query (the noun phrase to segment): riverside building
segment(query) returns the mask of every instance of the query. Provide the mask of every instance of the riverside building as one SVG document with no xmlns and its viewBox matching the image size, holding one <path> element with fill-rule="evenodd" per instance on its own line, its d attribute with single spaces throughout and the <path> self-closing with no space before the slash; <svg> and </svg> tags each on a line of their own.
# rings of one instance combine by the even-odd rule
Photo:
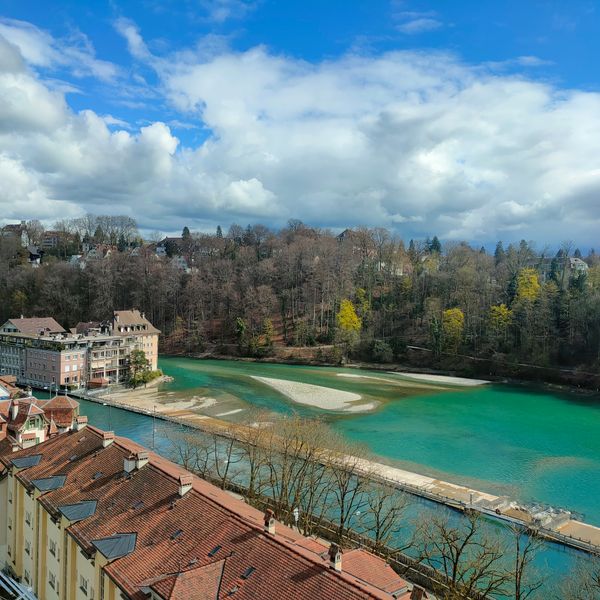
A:
<svg viewBox="0 0 600 600">
<path fill-rule="evenodd" d="M 344 553 L 337 547 L 305 536 L 275 521 L 270 511 L 264 514 L 240 500 L 131 441 L 87 425 L 84 419 L 78 420 L 75 430 L 32 448 L 0 456 L 0 566 L 31 588 L 40 600 L 116 600 L 219 599 L 233 597 L 237 599 L 310 599 L 339 600 L 399 598 L 405 600 L 429 597 L 396 574 L 383 560 L 359 548 Z"/>
<path fill-rule="evenodd" d="M 14 376 L 18 384 L 39 388 L 74 389 L 89 385 L 98 386 L 125 381 L 129 374 L 129 356 L 133 350 L 144 350 L 151 369 L 157 369 L 159 331 L 137 310 L 125 311 L 115 311 L 112 320 L 107 322 L 81 323 L 70 331 L 66 331 L 53 318 L 28 318 L 10 319 L 0 327 L 0 375 Z"/>
</svg>

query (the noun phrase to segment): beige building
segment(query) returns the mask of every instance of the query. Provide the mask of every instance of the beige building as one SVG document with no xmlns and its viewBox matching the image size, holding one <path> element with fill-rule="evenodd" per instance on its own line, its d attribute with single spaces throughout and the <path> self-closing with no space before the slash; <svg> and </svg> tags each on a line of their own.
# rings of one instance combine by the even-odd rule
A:
<svg viewBox="0 0 600 600">
<path fill-rule="evenodd" d="M 75 430 L 38 446 L 12 454 L 0 454 L 0 567 L 31 588 L 40 600 L 177 600 L 224 599 L 233 596 L 238 600 L 326 598 L 340 600 L 415 600 L 429 597 L 395 573 L 385 561 L 359 548 L 343 552 L 337 545 L 306 537 L 276 521 L 272 512 L 263 513 L 131 441 L 86 425 L 85 417 L 79 417 Z"/>
<path fill-rule="evenodd" d="M 139 310 L 114 311 L 113 326 L 113 335 L 123 338 L 127 347 L 131 349 L 143 350 L 150 364 L 150 368 L 155 371 L 158 367 L 158 339 L 160 331 L 153 326 Z"/>
<path fill-rule="evenodd" d="M 124 382 L 129 374 L 129 356 L 133 350 L 144 350 L 152 370 L 158 369 L 158 343 L 159 331 L 137 310 L 125 311 L 115 311 L 112 321 L 101 323 L 81 323 L 68 333 L 53 318 L 10 319 L 0 327 L 0 375 L 14 376 L 19 384 L 37 388 L 58 389 L 75 389 L 91 384 L 101 385 Z"/>
</svg>

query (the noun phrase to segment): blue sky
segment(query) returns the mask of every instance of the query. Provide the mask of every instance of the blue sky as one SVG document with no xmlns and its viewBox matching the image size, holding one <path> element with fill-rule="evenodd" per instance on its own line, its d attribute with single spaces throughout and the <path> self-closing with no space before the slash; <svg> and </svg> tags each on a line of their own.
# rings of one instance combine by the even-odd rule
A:
<svg viewBox="0 0 600 600">
<path fill-rule="evenodd" d="M 39 217 L 46 222 L 87 212 L 123 212 L 135 216 L 145 230 L 178 231 L 183 224 L 210 231 L 216 224 L 261 222 L 278 227 L 291 218 L 335 229 L 359 224 L 388 227 L 407 237 L 433 235 L 482 243 L 525 238 L 555 245 L 565 237 L 592 246 L 600 217 L 596 199 L 600 188 L 596 132 L 600 131 L 599 71 L 593 62 L 600 52 L 600 6 L 591 1 L 493 1 L 329 0 L 210 0 L 67 1 L 48 3 L 25 0 L 5 0 L 0 9 L 0 58 L 4 54 L 4 83 L 17 100 L 0 100 L 0 124 L 3 120 L 0 172 L 8 183 L 0 195 L 5 220 Z M 23 63 L 16 71 L 13 65 L 15 52 Z"/>
</svg>

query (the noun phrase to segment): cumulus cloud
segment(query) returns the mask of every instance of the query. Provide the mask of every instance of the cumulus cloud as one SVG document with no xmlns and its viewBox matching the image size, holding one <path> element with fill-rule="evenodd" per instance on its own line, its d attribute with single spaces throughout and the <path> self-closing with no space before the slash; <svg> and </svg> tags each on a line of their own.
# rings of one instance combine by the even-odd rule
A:
<svg viewBox="0 0 600 600">
<path fill-rule="evenodd" d="M 0 41 L 0 173 L 12 186 L 0 186 L 0 214 L 15 219 L 15 197 L 23 197 L 22 219 L 52 214 L 57 217 L 90 211 L 129 212 L 148 230 L 179 231 L 184 223 L 191 227 L 252 221 L 281 226 L 291 217 L 320 226 L 342 227 L 362 224 L 394 228 L 407 236 L 439 235 L 444 238 L 491 241 L 525 238 L 543 242 L 574 238 L 581 245 L 592 244 L 599 224 L 600 171 L 597 160 L 600 148 L 600 94 L 560 89 L 521 77 L 502 75 L 483 66 L 468 66 L 449 53 L 393 52 L 372 56 L 349 55 L 315 64 L 276 55 L 261 46 L 241 53 L 227 49 L 206 55 L 189 52 L 153 57 L 136 26 L 127 21 L 122 30 L 134 55 L 155 70 L 159 84 L 157 93 L 179 113 L 180 119 L 211 132 L 199 147 L 184 147 L 164 122 L 138 129 L 90 111 L 72 112 L 60 91 L 50 89 L 27 66 L 16 45 Z"/>
</svg>

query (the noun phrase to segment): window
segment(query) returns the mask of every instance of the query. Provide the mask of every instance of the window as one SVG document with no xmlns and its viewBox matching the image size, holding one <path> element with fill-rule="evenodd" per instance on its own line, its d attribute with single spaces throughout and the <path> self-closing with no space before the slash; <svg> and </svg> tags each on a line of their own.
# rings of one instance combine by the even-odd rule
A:
<svg viewBox="0 0 600 600">
<path fill-rule="evenodd" d="M 81 575 L 80 576 L 80 584 L 79 586 L 81 591 L 87 596 L 88 594 L 88 580 Z"/>
<path fill-rule="evenodd" d="M 9 516 L 8 521 L 8 529 L 11 530 L 12 530 L 12 520 Z"/>
<path fill-rule="evenodd" d="M 12 491 L 9 491 L 8 498 L 8 502 L 11 503 L 12 503 Z"/>
<path fill-rule="evenodd" d="M 32 519 L 31 514 L 28 510 L 27 512 L 26 510 L 25 521 L 27 525 L 31 526 Z"/>
<path fill-rule="evenodd" d="M 25 542 L 25 550 L 26 554 L 31 555 L 31 542 L 27 540 Z"/>
<path fill-rule="evenodd" d="M 25 583 L 30 584 L 30 574 L 26 569 L 24 572 L 24 577 Z"/>
<path fill-rule="evenodd" d="M 57 552 L 56 546 L 56 542 L 53 540 L 49 540 L 49 552 L 54 556 L 56 556 L 56 550 Z"/>
<path fill-rule="evenodd" d="M 56 576 L 52 572 L 48 571 L 48 582 L 50 586 L 51 587 L 56 590 L 57 585 L 56 582 Z"/>
</svg>

